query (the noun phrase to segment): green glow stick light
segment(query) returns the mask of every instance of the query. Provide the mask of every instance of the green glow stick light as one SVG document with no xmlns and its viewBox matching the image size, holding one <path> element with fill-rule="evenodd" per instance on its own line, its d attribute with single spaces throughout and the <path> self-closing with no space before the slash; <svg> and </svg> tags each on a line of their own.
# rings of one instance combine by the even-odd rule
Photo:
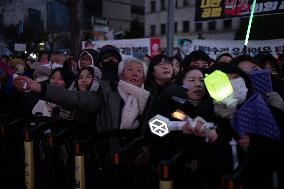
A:
<svg viewBox="0 0 284 189">
<path fill-rule="evenodd" d="M 205 80 L 204 78 L 205 85 L 210 95 L 215 101 L 220 102 L 224 104 L 228 107 L 234 107 L 237 105 L 237 101 L 238 100 L 234 99 L 233 92 L 233 88 L 229 79 L 226 73 L 219 71 L 221 70 L 217 70 L 210 74 L 205 74 Z"/>
<path fill-rule="evenodd" d="M 256 2 L 256 0 L 254 0 L 252 5 L 251 10 L 249 22 L 246 34 L 246 37 L 244 45 L 243 54 L 246 54 L 246 51 L 249 39 L 250 33 L 250 31 L 251 27 L 254 14 Z"/>
</svg>

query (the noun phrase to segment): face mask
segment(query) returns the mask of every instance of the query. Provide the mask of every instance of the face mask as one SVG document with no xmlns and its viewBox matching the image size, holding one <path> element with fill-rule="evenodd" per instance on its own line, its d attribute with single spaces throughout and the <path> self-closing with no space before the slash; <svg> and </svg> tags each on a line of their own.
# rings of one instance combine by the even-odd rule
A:
<svg viewBox="0 0 284 189">
<path fill-rule="evenodd" d="M 272 80 L 270 72 L 267 70 L 257 70 L 259 71 L 254 71 L 249 74 L 251 80 L 252 88 L 253 92 L 261 94 L 264 99 L 267 99 L 267 97 L 266 93 L 272 92 L 273 89 L 272 84 Z"/>
<path fill-rule="evenodd" d="M 237 104 L 239 104 L 243 103 L 246 99 L 248 90 L 245 84 L 245 82 L 243 78 L 239 77 L 238 78 L 230 80 L 231 83 L 233 88 L 233 92 L 234 98 L 238 100 Z"/>
<path fill-rule="evenodd" d="M 62 65 L 55 63 L 51 63 L 53 64 L 50 64 L 51 69 L 54 70 L 54 69 L 60 67 L 64 67 Z"/>
<path fill-rule="evenodd" d="M 102 67 L 103 69 L 108 71 L 117 70 L 118 68 L 118 63 L 113 61 L 114 60 L 110 60 L 106 62 L 103 62 L 102 60 Z"/>
</svg>

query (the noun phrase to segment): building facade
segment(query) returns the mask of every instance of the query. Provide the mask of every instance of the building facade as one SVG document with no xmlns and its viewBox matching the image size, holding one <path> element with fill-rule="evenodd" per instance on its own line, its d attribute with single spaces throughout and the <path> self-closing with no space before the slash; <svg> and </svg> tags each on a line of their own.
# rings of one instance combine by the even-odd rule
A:
<svg viewBox="0 0 284 189">
<path fill-rule="evenodd" d="M 103 0 L 102 7 L 102 18 L 106 18 L 109 22 L 109 26 L 114 32 L 125 31 L 129 30 L 130 28 L 131 21 L 133 21 L 136 19 L 140 21 L 138 22 L 144 23 L 144 0 Z"/>
<path fill-rule="evenodd" d="M 85 30 L 92 30 L 92 19 L 104 19 L 108 21 L 108 25 L 110 29 L 114 30 L 114 32 L 121 31 L 127 31 L 130 27 L 131 21 L 137 19 L 143 23 L 144 19 L 144 0 L 81 0 L 82 6 L 81 12 L 82 18 L 82 28 Z M 65 30 L 64 26 L 68 23 L 68 10 L 61 4 L 55 0 L 12 0 L 14 1 L 6 0 L 1 0 L 0 7 L 0 24 L 4 25 L 17 24 L 21 21 L 24 22 L 25 18 L 27 17 L 35 15 L 35 11 L 38 11 L 37 18 L 42 20 L 45 31 L 47 31 L 51 28 L 55 28 L 60 31 Z"/>
<path fill-rule="evenodd" d="M 69 29 L 69 17 L 68 8 L 64 5 L 56 1 L 48 1 L 47 4 L 47 13 L 46 18 L 47 18 L 46 22 L 47 24 L 46 31 L 49 33 L 54 33 L 67 32 Z"/>
<path fill-rule="evenodd" d="M 131 5 L 131 19 L 132 21 L 137 19 L 140 23 L 144 23 L 144 0 L 131 0 L 132 4 Z"/>
<path fill-rule="evenodd" d="M 210 21 L 202 22 L 195 22 L 195 4 L 197 0 L 172 0 L 175 1 L 175 9 L 174 18 L 175 24 L 174 33 L 174 45 L 177 46 L 178 39 L 183 38 L 198 39 L 196 38 L 215 39 L 234 39 L 235 32 L 239 28 L 240 24 L 240 18 L 237 18 L 225 20 Z M 168 0 L 145 0 L 145 37 L 161 37 L 161 47 L 164 48 L 166 47 L 167 20 L 167 6 Z"/>
<path fill-rule="evenodd" d="M 25 21 L 25 18 L 29 20 L 35 16 L 36 16 L 35 20 L 41 20 L 44 28 L 46 29 L 47 11 L 47 1 L 49 0 L 12 0 L 14 1 L 3 0 L 2 4 L 0 6 L 0 13 L 2 16 L 3 24 L 6 25 L 11 25 L 9 24 L 16 25 Z"/>
</svg>

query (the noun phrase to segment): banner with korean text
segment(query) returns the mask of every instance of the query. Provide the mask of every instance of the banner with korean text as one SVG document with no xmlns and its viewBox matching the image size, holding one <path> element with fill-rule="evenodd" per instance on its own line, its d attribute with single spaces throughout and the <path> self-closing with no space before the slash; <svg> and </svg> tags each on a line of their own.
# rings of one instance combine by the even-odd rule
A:
<svg viewBox="0 0 284 189">
<path fill-rule="evenodd" d="M 241 55 L 243 52 L 243 40 L 192 40 L 192 42 L 191 51 L 196 50 L 202 50 L 206 52 L 210 57 L 216 59 L 217 55 L 223 52 L 228 52 L 235 56 Z M 277 39 L 273 40 L 250 40 L 249 46 L 247 48 L 247 54 L 253 56 L 257 55 L 260 51 L 265 51 L 269 52 L 276 57 L 280 54 L 284 52 L 284 39 Z"/>
<path fill-rule="evenodd" d="M 143 58 L 145 54 L 147 54 L 153 57 L 154 56 L 158 54 L 160 54 L 160 38 L 140 38 L 142 39 L 137 39 L 117 40 L 97 41 L 92 41 L 93 47 L 95 50 L 99 50 L 101 48 L 106 45 L 112 45 L 119 49 L 119 50 L 122 55 L 126 55 L 135 57 L 139 58 Z M 82 43 L 82 47 L 84 50 L 85 46 L 85 41 L 83 41 Z"/>
<path fill-rule="evenodd" d="M 253 0 L 199 0 L 197 1 L 196 2 L 196 11 L 195 20 L 198 21 L 202 21 L 220 19 L 226 19 L 236 17 L 249 17 L 250 13 L 250 11 Z M 284 13 L 284 0 L 257 0 L 254 14 L 256 15 L 277 14 Z"/>
</svg>

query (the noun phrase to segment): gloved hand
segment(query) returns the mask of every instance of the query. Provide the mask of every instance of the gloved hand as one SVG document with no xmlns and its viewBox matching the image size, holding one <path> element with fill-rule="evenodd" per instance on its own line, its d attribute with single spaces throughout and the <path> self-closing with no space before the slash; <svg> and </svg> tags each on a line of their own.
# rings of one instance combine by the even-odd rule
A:
<svg viewBox="0 0 284 189">
<path fill-rule="evenodd" d="M 183 133 L 189 134 L 193 134 L 197 136 L 204 137 L 206 137 L 206 141 L 213 142 L 217 140 L 218 136 L 215 129 L 210 129 L 205 126 L 207 123 L 204 119 L 198 116 L 199 117 L 195 118 L 193 122 L 191 124 L 193 125 L 188 125 L 191 123 L 187 122 L 184 126 L 183 129 Z"/>
<path fill-rule="evenodd" d="M 204 124 L 207 122 L 204 119 L 198 116 L 198 117 L 191 121 L 186 123 L 183 128 L 183 133 L 188 134 L 193 134 L 197 136 L 204 136 L 204 129 L 205 131 Z"/>
<path fill-rule="evenodd" d="M 233 115 L 236 110 L 236 108 L 229 108 L 225 106 L 227 105 L 216 103 L 218 102 L 214 102 L 214 110 L 215 114 L 223 118 L 230 119 L 232 119 Z"/>
<path fill-rule="evenodd" d="M 234 93 L 230 95 L 221 101 L 217 103 L 222 104 L 224 104 L 226 107 L 231 109 L 232 108 L 236 108 L 238 101 L 238 100 L 234 98 Z"/>
<path fill-rule="evenodd" d="M 281 96 L 276 92 L 269 92 L 271 93 L 266 93 L 267 97 L 268 95 L 268 99 L 267 101 L 268 105 L 269 105 L 278 109 L 279 109 L 284 112 L 284 102 Z"/>
</svg>

